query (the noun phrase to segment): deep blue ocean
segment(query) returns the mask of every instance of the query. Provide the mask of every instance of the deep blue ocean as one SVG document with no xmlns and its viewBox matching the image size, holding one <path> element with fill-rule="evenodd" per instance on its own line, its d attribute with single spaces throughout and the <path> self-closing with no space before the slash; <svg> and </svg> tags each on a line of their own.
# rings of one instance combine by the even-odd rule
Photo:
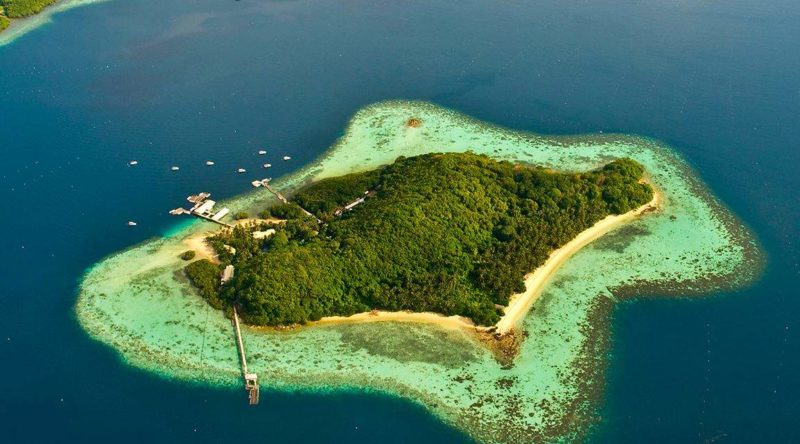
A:
<svg viewBox="0 0 800 444">
<path fill-rule="evenodd" d="M 757 234 L 769 261 L 763 278 L 749 289 L 698 299 L 663 299 L 623 303 L 615 309 L 607 394 L 601 406 L 602 421 L 592 437 L 596 442 L 800 442 L 800 243 L 800 3 L 796 0 L 692 0 L 412 1 L 120 0 L 71 10 L 0 51 L 0 423 L 0 442 L 313 442 L 464 442 L 467 438 L 409 402 L 378 395 L 263 393 L 259 408 L 246 407 L 240 390 L 211 389 L 167 381 L 123 364 L 111 349 L 90 340 L 78 326 L 72 309 L 82 272 L 105 255 L 165 232 L 177 223 L 166 212 L 203 183 L 222 198 L 249 190 L 249 182 L 233 172 L 239 167 L 258 168 L 257 149 L 293 156 L 292 162 L 275 161 L 275 177 L 313 160 L 339 136 L 351 114 L 366 104 L 393 98 L 428 100 L 507 127 L 557 134 L 605 132 L 636 133 L 666 141 L 683 154 L 714 192 Z M 218 162 L 211 170 L 201 164 L 209 158 Z M 168 171 L 171 164 L 181 165 L 179 175 Z"/>
</svg>

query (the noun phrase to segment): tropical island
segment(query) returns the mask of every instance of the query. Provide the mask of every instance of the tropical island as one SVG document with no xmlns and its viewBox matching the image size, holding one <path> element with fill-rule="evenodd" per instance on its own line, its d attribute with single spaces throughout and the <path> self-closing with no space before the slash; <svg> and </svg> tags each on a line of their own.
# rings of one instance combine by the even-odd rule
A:
<svg viewBox="0 0 800 444">
<path fill-rule="evenodd" d="M 261 187 L 224 203 L 237 218 L 236 228 L 219 230 L 203 220 L 182 224 L 161 236 L 104 258 L 85 272 L 76 306 L 77 319 L 90 336 L 116 350 L 123 361 L 164 377 L 241 390 L 241 367 L 228 312 L 234 304 L 250 324 L 269 325 L 309 321 L 298 329 L 244 325 L 241 329 L 249 367 L 263 387 L 291 391 L 369 390 L 382 392 L 416 401 L 441 419 L 482 442 L 582 441 L 599 420 L 596 409 L 604 394 L 614 304 L 640 296 L 692 296 L 744 286 L 758 275 L 763 259 L 750 231 L 713 196 L 686 162 L 668 147 L 650 139 L 627 135 L 545 136 L 499 127 L 429 103 L 390 100 L 359 109 L 334 145 L 306 167 L 269 184 L 292 199 L 286 205 Z M 482 328 L 503 331 L 513 326 L 522 339 L 512 363 L 503 362 L 475 331 Z M 374 308 L 428 310 L 474 316 L 474 324 L 490 325 L 503 312 L 495 327 L 477 327 L 461 316 L 414 312 L 357 312 Z M 230 264 L 236 269 L 232 278 L 220 287 L 220 269 Z M 393 262 L 401 261 L 410 274 L 397 274 Z M 525 294 L 508 295 L 518 290 L 524 277 Z M 435 273 L 443 267 L 453 273 Z"/>
<path fill-rule="evenodd" d="M 213 308 L 229 308 L 236 304 L 243 319 L 250 324 L 276 326 L 316 321 L 329 316 L 347 316 L 372 310 L 430 312 L 465 317 L 481 327 L 497 324 L 512 295 L 525 291 L 524 277 L 545 262 L 550 253 L 609 215 L 619 215 L 641 207 L 653 199 L 653 188 L 642 182 L 643 166 L 629 159 L 619 159 L 586 173 L 563 173 L 467 153 L 443 153 L 397 159 L 393 164 L 369 171 L 330 178 L 302 187 L 288 203 L 275 204 L 260 215 L 267 220 L 224 230 L 208 239 L 219 259 L 216 264 L 204 258 L 187 265 L 186 273 Z M 232 280 L 220 286 L 220 270 L 230 264 L 237 270 Z"/>
<path fill-rule="evenodd" d="M 10 25 L 12 19 L 16 19 L 30 16 L 38 13 L 48 6 L 56 2 L 58 0 L 0 0 L 0 33 Z"/>
</svg>

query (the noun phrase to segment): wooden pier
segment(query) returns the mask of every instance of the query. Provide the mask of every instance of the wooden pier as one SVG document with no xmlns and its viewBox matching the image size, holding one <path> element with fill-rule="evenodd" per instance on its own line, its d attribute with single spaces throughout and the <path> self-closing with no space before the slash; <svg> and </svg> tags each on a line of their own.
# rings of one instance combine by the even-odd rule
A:
<svg viewBox="0 0 800 444">
<path fill-rule="evenodd" d="M 289 203 L 288 199 L 278 191 L 268 184 L 269 180 L 265 180 L 261 182 L 262 186 L 267 189 L 275 195 L 282 203 L 287 204 Z M 303 213 L 317 221 L 318 224 L 322 224 L 322 221 L 313 214 L 302 207 L 297 205 Z"/>
<path fill-rule="evenodd" d="M 189 209 L 179 207 L 168 212 L 172 215 L 191 215 L 210 222 L 215 223 L 228 228 L 232 228 L 235 226 L 220 220 L 229 214 L 229 208 L 224 208 L 216 212 L 213 209 L 216 203 L 208 198 L 212 195 L 206 192 L 202 192 L 196 195 L 187 196 L 187 200 L 194 205 Z"/>
<path fill-rule="evenodd" d="M 212 218 L 201 214 L 193 213 L 194 216 L 207 221 L 223 226 L 229 228 L 234 228 L 234 225 L 218 220 Z"/>
<path fill-rule="evenodd" d="M 248 372 L 247 364 L 240 327 L 240 325 L 237 311 L 235 305 L 233 308 L 233 321 L 235 329 L 238 350 L 242 369 L 242 373 L 245 384 L 245 388 L 248 392 L 249 400 L 249 405 L 257 405 L 259 401 L 259 387 L 257 379 L 257 374 Z"/>
<path fill-rule="evenodd" d="M 283 203 L 289 203 L 286 197 L 284 196 L 270 185 L 269 185 L 268 181 L 264 180 L 263 182 L 262 180 L 262 186 L 267 189 L 272 193 Z"/>
</svg>

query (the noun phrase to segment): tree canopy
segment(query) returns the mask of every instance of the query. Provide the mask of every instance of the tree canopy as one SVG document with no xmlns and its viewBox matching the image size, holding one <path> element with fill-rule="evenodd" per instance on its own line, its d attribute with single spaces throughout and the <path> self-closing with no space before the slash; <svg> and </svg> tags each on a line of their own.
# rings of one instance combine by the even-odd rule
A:
<svg viewBox="0 0 800 444">
<path fill-rule="evenodd" d="M 55 2 L 57 0 L 0 0 L 0 5 L 4 7 L 6 17 L 15 18 L 23 17 L 35 14 L 39 12 L 47 6 Z"/>
<path fill-rule="evenodd" d="M 491 325 L 499 319 L 498 306 L 507 305 L 510 296 L 524 289 L 524 276 L 545 262 L 549 254 L 609 214 L 621 214 L 646 203 L 653 197 L 650 186 L 641 182 L 643 167 L 630 159 L 617 160 L 593 171 L 577 174 L 553 172 L 538 167 L 513 164 L 470 153 L 451 153 L 402 158 L 381 169 L 324 180 L 308 185 L 297 192 L 290 203 L 272 207 L 268 213 L 289 218 L 269 239 L 255 239 L 251 233 L 257 227 L 241 227 L 218 234 L 212 241 L 224 262 L 234 264 L 237 272 L 231 281 L 209 293 L 207 279 L 200 282 L 202 292 L 215 306 L 237 304 L 244 319 L 251 324 L 274 325 L 301 323 L 333 315 L 348 315 L 373 309 L 426 311 L 467 316 L 479 325 Z M 321 226 L 298 210 L 300 205 L 324 221 Z M 347 212 L 343 207 L 361 197 L 366 199 Z M 233 256 L 225 244 L 237 250 Z M 203 272 L 213 271 L 204 265 Z"/>
</svg>

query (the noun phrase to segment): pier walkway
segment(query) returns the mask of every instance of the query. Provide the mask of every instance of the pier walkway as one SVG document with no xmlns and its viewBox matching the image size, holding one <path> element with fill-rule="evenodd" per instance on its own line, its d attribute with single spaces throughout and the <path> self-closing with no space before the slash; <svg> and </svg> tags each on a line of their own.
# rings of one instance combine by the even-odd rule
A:
<svg viewBox="0 0 800 444">
<path fill-rule="evenodd" d="M 207 192 L 202 192 L 196 195 L 187 196 L 187 200 L 194 205 L 189 210 L 182 207 L 175 208 L 169 212 L 172 215 L 191 215 L 207 221 L 221 225 L 233 229 L 234 225 L 221 221 L 231 211 L 227 208 L 223 208 L 218 211 L 214 212 L 215 201 L 208 199 L 212 195 Z"/>
<path fill-rule="evenodd" d="M 262 186 L 267 189 L 277 197 L 282 203 L 287 204 L 289 203 L 288 199 L 284 196 L 278 191 L 271 186 L 269 184 L 267 180 L 262 181 Z M 302 207 L 297 205 L 301 210 L 305 214 L 310 217 L 316 220 L 318 224 L 322 224 L 322 221 L 313 214 Z"/>
<path fill-rule="evenodd" d="M 227 223 L 217 219 L 200 214 L 193 214 L 193 215 L 201 219 L 220 225 L 229 228 L 234 228 L 234 225 Z"/>
<path fill-rule="evenodd" d="M 246 357 L 244 349 L 239 320 L 237 311 L 235 305 L 233 308 L 233 321 L 235 329 L 238 350 L 242 369 L 242 373 L 245 384 L 245 388 L 248 392 L 249 400 L 249 405 L 257 405 L 259 401 L 259 387 L 257 379 L 257 374 L 248 372 Z"/>
</svg>

